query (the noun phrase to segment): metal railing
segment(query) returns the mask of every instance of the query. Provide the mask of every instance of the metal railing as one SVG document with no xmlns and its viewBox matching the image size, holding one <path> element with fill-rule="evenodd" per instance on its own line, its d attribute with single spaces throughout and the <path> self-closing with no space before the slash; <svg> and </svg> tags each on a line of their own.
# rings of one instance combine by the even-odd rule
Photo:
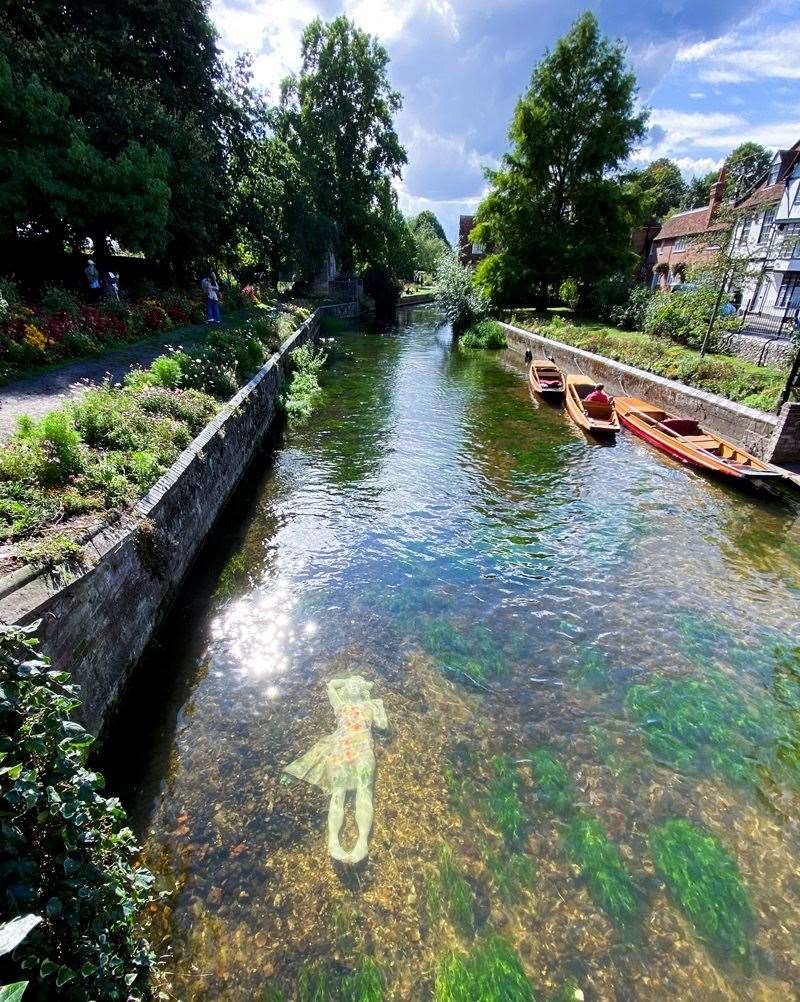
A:
<svg viewBox="0 0 800 1002">
<path fill-rule="evenodd" d="M 794 335 L 796 328 L 796 320 L 798 309 L 788 309 L 781 314 L 768 314 L 751 312 L 745 315 L 741 332 L 746 335 L 757 336 L 774 339 L 791 339 Z"/>
</svg>

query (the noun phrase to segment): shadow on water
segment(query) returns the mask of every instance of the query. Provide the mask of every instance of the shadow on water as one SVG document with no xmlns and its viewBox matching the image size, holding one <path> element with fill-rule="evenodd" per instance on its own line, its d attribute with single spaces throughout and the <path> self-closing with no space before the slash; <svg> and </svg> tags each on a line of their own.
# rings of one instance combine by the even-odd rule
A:
<svg viewBox="0 0 800 1002">
<path fill-rule="evenodd" d="M 172 897 L 153 916 L 157 944 L 172 949 L 173 988 L 182 1000 L 246 1002 L 278 988 L 289 998 L 354 998 L 385 999 L 472 998 L 526 998 L 526 975 L 548 999 L 575 978 L 587 999 L 789 999 L 800 980 L 795 946 L 800 936 L 798 797 L 800 770 L 800 534 L 795 511 L 768 498 L 746 497 L 670 462 L 623 433 L 612 450 L 584 439 L 560 411 L 531 400 L 523 367 L 512 355 L 458 351 L 433 310 L 418 310 L 384 332 L 345 331 L 334 342 L 321 408 L 255 464 L 200 557 L 172 615 L 151 648 L 113 731 L 107 777 L 132 810 L 145 844 L 143 858 Z M 281 772 L 334 730 L 327 681 L 362 674 L 385 707 L 389 728 L 375 737 L 375 819 L 367 862 L 355 873 L 331 865 L 324 840 L 328 797 L 312 784 L 281 782 Z M 355 837 L 350 813 L 343 838 Z"/>
</svg>

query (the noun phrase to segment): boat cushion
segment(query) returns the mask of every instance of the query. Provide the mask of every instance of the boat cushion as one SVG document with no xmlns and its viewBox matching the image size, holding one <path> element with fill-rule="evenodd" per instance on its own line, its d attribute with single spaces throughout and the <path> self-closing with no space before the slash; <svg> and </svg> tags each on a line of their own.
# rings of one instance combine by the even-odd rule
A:
<svg viewBox="0 0 800 1002">
<path fill-rule="evenodd" d="M 662 426 L 669 429 L 679 435 L 695 435 L 699 433 L 700 429 L 697 422 L 691 419 L 679 418 L 668 418 L 661 422 Z"/>
</svg>

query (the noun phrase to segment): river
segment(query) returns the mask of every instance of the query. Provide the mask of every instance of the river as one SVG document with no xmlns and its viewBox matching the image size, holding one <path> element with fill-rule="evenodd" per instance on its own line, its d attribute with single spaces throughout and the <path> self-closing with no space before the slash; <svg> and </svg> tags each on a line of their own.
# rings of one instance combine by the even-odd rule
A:
<svg viewBox="0 0 800 1002">
<path fill-rule="evenodd" d="M 336 335 L 320 408 L 305 426 L 289 429 L 274 451 L 261 455 L 145 661 L 127 709 L 113 729 L 108 775 L 133 817 L 159 888 L 173 892 L 153 915 L 153 933 L 177 998 L 186 1000 L 379 999 L 366 972 L 378 970 L 386 1000 L 424 1000 L 448 991 L 447 957 L 462 956 L 476 973 L 501 938 L 524 969 L 539 998 L 603 1000 L 784 999 L 800 997 L 800 522 L 796 505 L 766 493 L 743 493 L 680 466 L 625 432 L 613 446 L 586 440 L 559 410 L 530 399 L 522 360 L 509 354 L 459 352 L 433 309 L 421 309 L 384 334 L 353 329 Z M 314 785 L 281 781 L 283 769 L 336 727 L 325 683 L 355 674 L 373 683 L 371 697 L 383 701 L 389 728 L 375 731 L 374 823 L 367 862 L 356 869 L 332 863 L 326 845 L 328 796 Z M 523 990 L 482 988 L 485 999 L 527 999 Z M 344 843 L 355 834 L 349 810 Z"/>
</svg>

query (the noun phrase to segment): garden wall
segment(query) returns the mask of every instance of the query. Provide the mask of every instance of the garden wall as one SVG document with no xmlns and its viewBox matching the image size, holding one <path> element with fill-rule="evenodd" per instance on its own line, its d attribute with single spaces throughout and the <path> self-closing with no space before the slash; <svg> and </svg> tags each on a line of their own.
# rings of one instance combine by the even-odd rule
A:
<svg viewBox="0 0 800 1002">
<path fill-rule="evenodd" d="M 696 419 L 720 435 L 744 447 L 759 457 L 784 462 L 800 460 L 800 404 L 787 404 L 780 418 L 728 400 L 719 396 L 662 377 L 504 323 L 510 349 L 523 353 L 529 349 L 537 356 L 547 355 L 553 357 L 558 365 L 568 373 L 580 373 L 606 385 L 613 393 L 639 397 L 662 407 Z"/>
<path fill-rule="evenodd" d="M 795 352 L 794 341 L 785 338 L 771 339 L 737 332 L 733 334 L 729 332 L 721 335 L 719 351 L 734 355 L 744 360 L 763 366 L 788 367 L 794 357 Z"/>
<path fill-rule="evenodd" d="M 354 315 L 354 303 L 318 309 L 200 433 L 136 507 L 131 517 L 103 528 L 84 544 L 85 568 L 71 580 L 26 568 L 0 581 L 0 620 L 23 624 L 40 621 L 38 632 L 43 650 L 58 669 L 69 670 L 82 691 L 81 720 L 93 734 L 100 732 L 153 634 L 174 601 L 195 556 L 273 422 L 291 354 L 298 347 L 318 336 L 321 314 L 327 309 L 342 317 Z"/>
</svg>

